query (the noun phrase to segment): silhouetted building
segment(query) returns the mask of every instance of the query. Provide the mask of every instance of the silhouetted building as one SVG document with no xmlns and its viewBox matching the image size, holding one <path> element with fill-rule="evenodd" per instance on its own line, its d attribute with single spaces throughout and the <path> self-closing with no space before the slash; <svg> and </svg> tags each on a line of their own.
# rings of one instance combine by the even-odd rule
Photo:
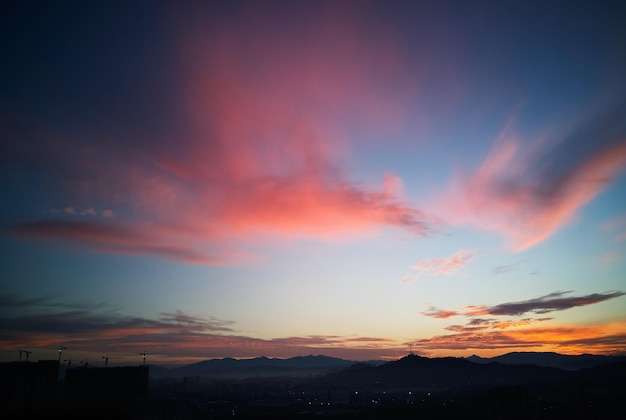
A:
<svg viewBox="0 0 626 420">
<path fill-rule="evenodd" d="M 0 413 L 8 413 L 23 412 L 32 413 L 50 409 L 55 405 L 58 379 L 59 363 L 55 360 L 44 360 L 36 362 L 18 362 L 0 363 Z"/>
<path fill-rule="evenodd" d="M 92 368 L 83 367 L 66 371 L 63 397 L 64 409 L 71 411 L 77 410 L 81 411 L 88 410 L 130 411 L 135 409 L 140 401 L 147 396 L 148 388 L 148 367 L 144 366 L 132 367 Z"/>
</svg>

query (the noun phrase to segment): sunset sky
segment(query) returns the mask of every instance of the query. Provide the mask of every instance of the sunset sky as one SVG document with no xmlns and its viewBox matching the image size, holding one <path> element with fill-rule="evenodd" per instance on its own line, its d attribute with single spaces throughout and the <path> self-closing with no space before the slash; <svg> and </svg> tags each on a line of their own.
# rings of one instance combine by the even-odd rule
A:
<svg viewBox="0 0 626 420">
<path fill-rule="evenodd" d="M 353 360 L 394 359 L 413 351 L 424 356 L 493 356 L 513 351 L 626 354 L 626 3 L 620 1 L 309 1 L 99 2 L 16 2 L 0 12 L 2 63 L 0 86 L 0 361 L 18 360 L 19 349 L 31 351 L 30 360 L 56 359 L 61 345 L 63 360 L 118 363 L 140 363 L 146 351 L 150 363 L 179 364 L 213 358 L 284 357 L 321 354 Z"/>
</svg>

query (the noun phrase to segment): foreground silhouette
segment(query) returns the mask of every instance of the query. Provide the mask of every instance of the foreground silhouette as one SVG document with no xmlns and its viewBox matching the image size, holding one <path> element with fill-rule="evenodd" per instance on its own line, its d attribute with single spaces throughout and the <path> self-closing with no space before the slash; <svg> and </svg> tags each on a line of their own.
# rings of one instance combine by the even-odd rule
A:
<svg viewBox="0 0 626 420">
<path fill-rule="evenodd" d="M 514 419 L 571 419 L 626 418 L 623 400 L 626 396 L 626 362 L 621 358 L 598 359 L 593 367 L 575 370 L 568 370 L 545 366 L 496 363 L 458 358 L 430 358 L 410 355 L 395 361 L 384 363 L 357 363 L 319 356 L 284 360 L 261 358 L 244 361 L 232 359 L 209 361 L 179 369 L 167 369 L 151 366 L 67 369 L 64 379 L 58 380 L 59 364 L 54 361 L 0 363 L 1 384 L 0 417 L 27 419 L 61 415 L 65 418 L 189 419 L 224 418 L 414 418 L 443 419 L 447 418 Z M 184 375 L 200 371 L 204 368 L 204 375 Z M 150 368 L 159 373 L 149 379 Z M 230 365 L 234 373 L 228 374 L 225 365 Z"/>
</svg>

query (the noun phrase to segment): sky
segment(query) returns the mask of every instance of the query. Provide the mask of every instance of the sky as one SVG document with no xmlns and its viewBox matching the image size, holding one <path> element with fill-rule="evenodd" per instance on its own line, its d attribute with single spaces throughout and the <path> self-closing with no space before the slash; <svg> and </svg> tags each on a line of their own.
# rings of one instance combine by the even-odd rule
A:
<svg viewBox="0 0 626 420">
<path fill-rule="evenodd" d="M 54 359 L 95 365 L 143 362 L 174 365 L 215 358 L 288 357 L 320 354 L 352 360 L 394 360 L 410 352 L 429 357 L 494 356 L 514 351 L 554 351 L 565 354 L 626 354 L 626 28 L 626 5 L 619 1 L 308 1 L 104 2 L 14 2 L 1 8 L 0 142 L 0 361 Z"/>
</svg>

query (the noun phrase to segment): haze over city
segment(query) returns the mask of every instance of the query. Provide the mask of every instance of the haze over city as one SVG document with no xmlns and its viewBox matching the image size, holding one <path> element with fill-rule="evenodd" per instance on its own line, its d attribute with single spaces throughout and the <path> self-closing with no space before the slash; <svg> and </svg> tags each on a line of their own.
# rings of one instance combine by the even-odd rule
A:
<svg viewBox="0 0 626 420">
<path fill-rule="evenodd" d="M 324 355 L 351 360 L 395 360 L 411 352 L 424 356 L 490 357 L 514 351 L 552 351 L 565 354 L 625 354 L 626 348 L 626 32 L 624 2 L 391 1 L 21 2 L 3 7 L 0 136 L 0 360 L 10 362 L 28 350 L 30 359 L 89 360 L 94 364 L 141 364 L 143 352 L 151 364 L 180 365 L 208 359 Z"/>
</svg>

